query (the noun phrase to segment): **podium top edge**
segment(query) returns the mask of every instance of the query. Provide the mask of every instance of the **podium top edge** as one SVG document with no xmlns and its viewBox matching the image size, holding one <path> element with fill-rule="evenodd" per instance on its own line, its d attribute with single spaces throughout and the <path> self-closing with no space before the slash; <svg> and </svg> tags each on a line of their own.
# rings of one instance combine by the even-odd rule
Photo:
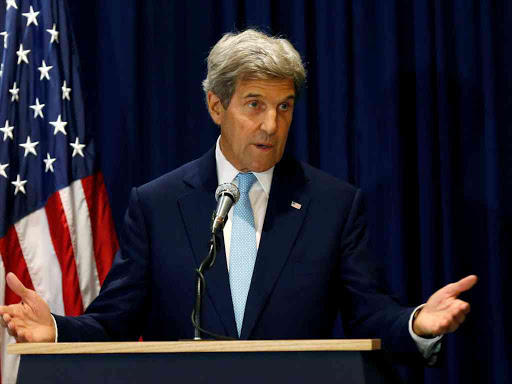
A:
<svg viewBox="0 0 512 384">
<path fill-rule="evenodd" d="M 245 340 L 223 341 L 208 340 L 192 341 L 157 342 L 101 342 L 79 343 L 24 343 L 12 344 L 8 346 L 8 353 L 22 355 L 29 354 L 33 355 L 40 354 L 117 354 L 136 353 L 140 354 L 147 353 L 190 353 L 213 352 L 219 353 L 224 352 L 282 352 L 305 351 L 369 351 L 381 349 L 381 339 L 331 339 L 329 340 Z"/>
</svg>

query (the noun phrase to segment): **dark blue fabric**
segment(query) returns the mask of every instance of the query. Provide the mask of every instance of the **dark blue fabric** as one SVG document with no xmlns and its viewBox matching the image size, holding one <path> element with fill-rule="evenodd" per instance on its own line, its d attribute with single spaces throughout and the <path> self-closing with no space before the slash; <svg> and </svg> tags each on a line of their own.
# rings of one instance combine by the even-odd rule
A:
<svg viewBox="0 0 512 384">
<path fill-rule="evenodd" d="M 512 292 L 510 280 L 512 247 L 512 105 L 511 101 L 512 3 L 508 1 L 425 0 L 407 1 L 182 1 L 70 1 L 81 62 L 86 105 L 86 121 L 94 130 L 116 223 L 119 229 L 132 186 L 140 185 L 198 157 L 214 144 L 218 131 L 208 117 L 201 88 L 207 52 L 224 32 L 252 25 L 287 36 L 305 58 L 309 74 L 307 87 L 297 106 L 287 149 L 305 161 L 362 188 L 368 198 L 369 225 L 376 253 L 385 265 L 385 276 L 404 304 L 418 304 L 438 288 L 473 272 L 481 278 L 474 290 L 462 296 L 472 303 L 472 314 L 458 332 L 445 338 L 445 353 L 442 366 L 430 370 L 405 372 L 411 383 L 511 382 L 511 328 L 505 329 L 505 319 L 512 318 L 506 292 Z"/>
</svg>

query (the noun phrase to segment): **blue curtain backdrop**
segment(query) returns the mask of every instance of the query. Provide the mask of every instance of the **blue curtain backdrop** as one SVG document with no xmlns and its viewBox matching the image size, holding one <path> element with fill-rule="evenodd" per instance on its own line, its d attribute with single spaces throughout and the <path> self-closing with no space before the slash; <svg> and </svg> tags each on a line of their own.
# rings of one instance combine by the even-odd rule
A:
<svg viewBox="0 0 512 384">
<path fill-rule="evenodd" d="M 289 38 L 305 59 L 309 82 L 295 112 L 287 149 L 303 160 L 364 189 L 369 199 L 369 220 L 376 251 L 385 265 L 386 279 L 405 305 L 422 303 L 438 288 L 473 272 L 481 279 L 473 291 L 462 296 L 472 303 L 472 313 L 458 332 L 445 338 L 446 353 L 437 369 L 401 372 L 412 383 L 511 383 L 511 332 L 504 322 L 511 319 L 510 284 L 512 245 L 512 92 L 511 51 L 512 1 L 425 0 L 409 1 L 176 1 L 90 0 L 69 1 L 81 58 L 88 124 L 95 128 L 101 159 L 117 227 L 121 227 L 129 190 L 196 158 L 213 146 L 219 132 L 207 115 L 201 83 L 205 75 L 207 52 L 225 32 L 252 26 Z"/>
</svg>

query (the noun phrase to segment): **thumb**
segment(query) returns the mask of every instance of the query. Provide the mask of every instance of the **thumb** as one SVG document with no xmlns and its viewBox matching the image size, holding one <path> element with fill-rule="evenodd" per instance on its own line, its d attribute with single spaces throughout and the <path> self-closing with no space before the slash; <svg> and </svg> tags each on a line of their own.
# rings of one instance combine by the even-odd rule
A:
<svg viewBox="0 0 512 384">
<path fill-rule="evenodd" d="M 475 285 L 478 280 L 477 276 L 475 275 L 471 275 L 459 280 L 459 281 L 449 285 L 451 293 L 455 295 L 457 295 L 470 289 Z"/>
<path fill-rule="evenodd" d="M 14 273 L 10 272 L 9 272 L 6 277 L 6 281 L 8 286 L 16 295 L 20 296 L 23 301 L 27 296 L 30 291 L 30 290 L 26 288 Z"/>
</svg>

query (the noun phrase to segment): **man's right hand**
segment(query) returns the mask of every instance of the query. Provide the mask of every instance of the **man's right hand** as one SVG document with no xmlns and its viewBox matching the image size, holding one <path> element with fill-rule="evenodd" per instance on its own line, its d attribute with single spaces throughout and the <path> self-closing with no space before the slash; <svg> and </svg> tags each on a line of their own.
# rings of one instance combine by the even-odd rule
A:
<svg viewBox="0 0 512 384">
<path fill-rule="evenodd" d="M 0 306 L 0 325 L 8 329 L 8 333 L 16 338 L 17 342 L 54 342 L 56 335 L 55 325 L 48 304 L 34 291 L 26 288 L 16 276 L 12 273 L 8 273 L 6 277 L 7 284 L 14 293 L 21 297 L 21 303 L 5 306 Z"/>
</svg>

